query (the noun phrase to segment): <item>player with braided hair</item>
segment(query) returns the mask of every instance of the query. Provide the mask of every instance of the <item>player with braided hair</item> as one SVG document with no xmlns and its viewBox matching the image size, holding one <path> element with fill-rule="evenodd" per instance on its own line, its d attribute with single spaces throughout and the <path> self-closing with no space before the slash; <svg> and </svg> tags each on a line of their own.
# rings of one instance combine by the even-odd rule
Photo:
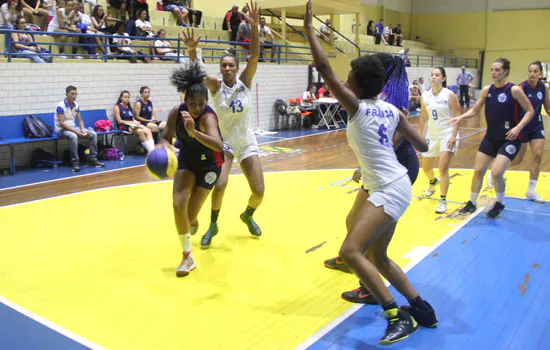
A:
<svg viewBox="0 0 550 350">
<path fill-rule="evenodd" d="M 180 145 L 180 151 L 178 159 L 178 170 L 174 178 L 173 195 L 173 205 L 175 222 L 183 251 L 183 260 L 175 272 L 178 277 L 185 276 L 196 267 L 190 245 L 190 234 L 195 233 L 198 226 L 197 217 L 204 202 L 220 175 L 224 160 L 223 149 L 223 142 L 219 128 L 217 116 L 213 109 L 207 105 L 208 99 L 208 91 L 204 81 L 206 73 L 201 65 L 197 62 L 193 62 L 185 67 L 175 69 L 171 77 L 171 83 L 176 86 L 178 93 L 185 93 L 185 102 L 173 108 L 169 113 L 168 120 L 158 147 L 168 147 L 175 132 Z"/>
</svg>

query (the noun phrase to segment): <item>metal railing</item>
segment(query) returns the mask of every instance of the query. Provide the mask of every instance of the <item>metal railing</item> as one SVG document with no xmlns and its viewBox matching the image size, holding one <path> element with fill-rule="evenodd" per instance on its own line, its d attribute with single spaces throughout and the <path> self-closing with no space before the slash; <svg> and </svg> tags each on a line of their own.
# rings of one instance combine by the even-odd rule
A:
<svg viewBox="0 0 550 350">
<path fill-rule="evenodd" d="M 408 58 L 411 67 L 459 67 L 464 66 L 467 68 L 478 68 L 478 60 L 469 58 L 462 57 L 442 56 L 438 56 L 418 54 L 405 54 L 407 55 L 400 55 Z M 380 52 L 376 51 L 366 50 L 361 50 L 361 55 L 368 54 L 375 54 Z M 394 53 L 389 54 L 396 55 Z"/>
<path fill-rule="evenodd" d="M 133 43 L 129 47 L 138 52 L 132 56 L 138 59 L 153 58 L 172 60 L 178 63 L 189 57 L 185 53 L 186 48 L 182 41 L 181 37 L 174 38 L 143 37 L 100 34 L 76 33 L 59 33 L 35 31 L 28 31 L 5 29 L 0 29 L 0 34 L 5 34 L 5 41 L 7 61 L 11 63 L 13 58 L 23 57 L 28 58 L 27 54 L 20 53 L 14 48 L 14 44 L 23 44 L 28 47 L 38 45 L 49 48 L 48 53 L 36 53 L 40 56 L 55 58 L 78 58 L 82 57 L 87 58 L 100 59 L 104 62 L 114 59 L 128 59 L 132 55 L 120 53 L 117 48 L 122 47 L 109 42 L 113 39 L 129 39 L 133 41 L 142 41 L 151 42 L 151 45 L 141 45 Z M 312 58 L 309 46 L 302 46 L 271 44 L 263 44 L 261 49 L 265 55 L 269 57 L 265 60 L 271 60 L 271 50 L 275 50 L 272 62 L 279 64 L 293 62 L 311 62 Z M 237 54 L 249 52 L 248 43 L 222 40 L 200 40 L 205 45 L 201 47 L 203 53 L 211 50 L 211 55 L 203 55 L 202 59 L 214 59 L 221 58 L 227 48 L 207 47 L 212 44 L 223 45 L 234 48 Z M 170 57 L 166 55 L 140 52 L 139 49 L 146 49 L 150 50 L 154 48 L 153 44 L 157 39 L 174 43 L 175 55 Z M 40 41 L 43 35 L 54 37 L 78 37 L 80 42 L 48 42 Z M 86 49 L 102 47 L 103 53 L 67 53 L 68 49 L 73 47 Z M 34 37 L 33 41 L 27 42 L 14 41 L 11 36 L 12 33 L 20 33 L 29 34 Z M 80 43 L 81 38 L 101 38 L 101 44 L 95 43 Z M 52 53 L 51 49 L 56 46 L 66 47 L 63 53 Z M 291 49 L 307 50 L 307 52 L 290 52 Z M 110 48 L 117 52 L 109 54 Z"/>
<path fill-rule="evenodd" d="M 283 25 L 285 25 L 290 28 L 293 32 L 299 35 L 307 41 L 307 36 L 303 33 L 297 29 L 293 26 L 286 22 L 284 22 Z M 271 16 L 277 18 L 279 21 L 283 22 L 281 17 L 279 16 L 269 9 L 265 9 L 264 11 L 265 11 L 271 15 Z"/>
</svg>

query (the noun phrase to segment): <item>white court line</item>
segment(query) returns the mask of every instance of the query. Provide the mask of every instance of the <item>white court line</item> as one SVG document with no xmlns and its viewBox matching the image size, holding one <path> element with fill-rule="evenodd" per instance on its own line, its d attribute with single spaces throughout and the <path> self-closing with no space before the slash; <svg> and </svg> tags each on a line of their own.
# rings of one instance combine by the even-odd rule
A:
<svg viewBox="0 0 550 350">
<path fill-rule="evenodd" d="M 33 183 L 22 185 L 5 188 L 0 189 L 0 192 L 3 191 L 15 189 L 25 187 L 42 184 L 60 181 L 72 179 L 89 176 L 94 175 L 104 174 L 106 173 L 119 171 L 134 168 L 144 166 L 144 164 L 142 165 L 138 165 L 114 169 L 91 173 L 71 176 L 72 177 L 68 177 L 57 179 L 49 180 Z M 18 176 L 16 175 L 10 175 L 13 176 Z"/>
<path fill-rule="evenodd" d="M 0 296 L 0 303 L 1 303 L 22 314 L 45 326 L 66 337 L 85 346 L 95 350 L 104 350 L 106 349 L 76 334 L 69 331 L 40 316 L 35 314 L 30 311 L 23 308 L 17 305 L 3 297 Z M 30 334 L 25 334 L 28 336 Z"/>
<path fill-rule="evenodd" d="M 22 185 L 5 188 L 0 189 L 0 192 L 24 187 L 31 186 L 48 183 L 68 180 L 69 179 L 73 179 L 82 177 L 86 176 L 102 174 L 140 167 L 142 167 L 146 164 L 139 165 L 126 167 L 98 172 L 86 174 L 78 175 L 57 179 L 49 180 Z M 259 143 L 260 146 L 272 143 L 303 138 L 333 132 L 345 130 L 345 128 L 342 129 L 330 130 L 309 135 L 305 135 L 289 138 L 281 138 L 280 140 L 276 140 L 262 143 Z M 270 137 L 268 136 L 261 136 L 264 137 Z M 16 176 L 15 174 L 11 176 Z"/>
<path fill-rule="evenodd" d="M 505 208 L 505 211 L 510 211 L 523 213 L 537 215 L 550 216 L 550 214 L 547 213 L 533 212 L 523 210 L 513 209 Z"/>
<path fill-rule="evenodd" d="M 366 305 L 360 304 L 355 304 L 351 308 L 334 320 L 332 321 L 304 342 L 295 348 L 297 350 L 305 350 L 316 342 L 348 318 L 359 309 Z M 475 214 L 470 216 L 457 226 L 453 228 L 450 232 L 430 247 L 425 250 L 424 254 L 404 267 L 403 270 L 406 273 L 422 261 L 427 256 L 440 246 L 457 232 L 481 213 L 486 208 L 478 208 Z M 385 282 L 386 286 L 389 286 L 389 282 Z"/>
</svg>

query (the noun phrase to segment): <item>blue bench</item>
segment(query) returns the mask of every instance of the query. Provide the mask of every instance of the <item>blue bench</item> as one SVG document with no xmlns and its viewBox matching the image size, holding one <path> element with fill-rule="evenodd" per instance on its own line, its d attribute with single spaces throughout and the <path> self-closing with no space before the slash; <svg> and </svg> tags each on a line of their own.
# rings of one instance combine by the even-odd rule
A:
<svg viewBox="0 0 550 350">
<path fill-rule="evenodd" d="M 23 129 L 23 119 L 29 116 L 29 114 L 22 115 L 6 116 L 0 117 L 0 135 L 3 139 L 0 139 L 0 146 L 9 146 L 10 150 L 10 172 L 12 175 L 16 173 L 15 150 L 15 145 L 40 141 L 56 141 L 56 155 L 57 153 L 57 142 L 60 138 L 55 131 L 54 122 L 54 112 L 49 113 L 33 114 L 41 119 L 45 123 L 51 127 L 53 132 L 52 137 L 46 138 L 26 138 Z M 82 111 L 81 114 L 85 127 L 94 127 L 94 123 L 99 120 L 108 120 L 106 110 L 90 110 L 88 111 Z M 117 130 L 110 130 L 112 131 L 101 132 L 97 132 L 98 135 L 117 135 L 121 132 Z"/>
</svg>

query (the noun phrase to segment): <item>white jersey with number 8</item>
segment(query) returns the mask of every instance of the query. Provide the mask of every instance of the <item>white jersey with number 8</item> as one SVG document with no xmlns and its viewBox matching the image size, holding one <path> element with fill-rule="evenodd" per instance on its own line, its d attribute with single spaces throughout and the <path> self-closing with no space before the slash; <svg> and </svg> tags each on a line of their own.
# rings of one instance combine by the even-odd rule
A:
<svg viewBox="0 0 550 350">
<path fill-rule="evenodd" d="M 379 100 L 361 100 L 358 111 L 348 124 L 347 131 L 347 137 L 350 145 L 359 163 L 361 170 L 364 189 L 375 190 L 393 182 L 407 174 L 407 169 L 398 162 L 393 146 L 393 137 L 400 120 L 398 109 L 394 106 L 386 102 Z"/>
</svg>

